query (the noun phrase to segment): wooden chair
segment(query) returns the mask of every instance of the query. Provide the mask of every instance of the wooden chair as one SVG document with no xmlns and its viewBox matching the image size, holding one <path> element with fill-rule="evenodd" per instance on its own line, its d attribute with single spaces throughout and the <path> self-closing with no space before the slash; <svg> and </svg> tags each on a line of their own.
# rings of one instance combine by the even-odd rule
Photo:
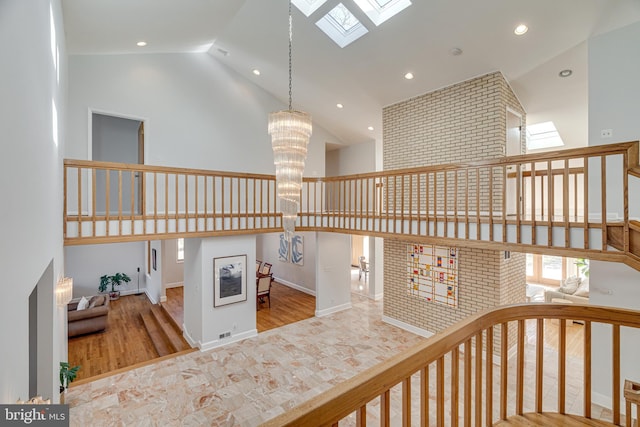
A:
<svg viewBox="0 0 640 427">
<path fill-rule="evenodd" d="M 268 305 L 270 309 L 270 293 L 272 278 L 273 277 L 269 275 L 265 275 L 257 279 L 257 297 L 256 306 L 258 310 L 261 299 L 268 298 Z"/>
<path fill-rule="evenodd" d="M 369 271 L 368 263 L 365 261 L 365 257 L 360 255 L 359 260 L 359 280 L 361 280 L 363 273 L 365 277 L 365 284 L 367 281 L 367 275 Z"/>
<path fill-rule="evenodd" d="M 264 262 L 262 268 L 260 272 L 261 275 L 267 275 L 271 274 L 271 270 L 272 264 L 268 263 L 269 262 Z"/>
<path fill-rule="evenodd" d="M 261 264 L 262 266 L 262 261 L 256 259 L 256 273 L 259 273 L 260 272 Z"/>
</svg>

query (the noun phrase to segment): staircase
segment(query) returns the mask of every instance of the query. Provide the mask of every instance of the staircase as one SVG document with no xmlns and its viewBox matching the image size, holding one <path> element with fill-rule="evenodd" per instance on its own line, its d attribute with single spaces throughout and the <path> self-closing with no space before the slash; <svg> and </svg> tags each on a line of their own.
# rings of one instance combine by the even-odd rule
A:
<svg viewBox="0 0 640 427">
<path fill-rule="evenodd" d="M 190 349 L 192 349 L 182 336 L 182 331 L 180 327 L 161 305 L 153 305 L 148 312 L 140 314 L 144 325 L 153 343 L 156 350 L 160 357 Z"/>
</svg>

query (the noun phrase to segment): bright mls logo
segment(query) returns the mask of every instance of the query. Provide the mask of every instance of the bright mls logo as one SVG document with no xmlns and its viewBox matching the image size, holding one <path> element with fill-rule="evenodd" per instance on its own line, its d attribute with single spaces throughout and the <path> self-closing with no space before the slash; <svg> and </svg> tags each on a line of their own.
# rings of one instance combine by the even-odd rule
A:
<svg viewBox="0 0 640 427">
<path fill-rule="evenodd" d="M 0 426 L 20 426 L 29 425 L 36 426 L 69 427 L 69 409 L 68 405 L 16 405 L 0 405 Z"/>
</svg>

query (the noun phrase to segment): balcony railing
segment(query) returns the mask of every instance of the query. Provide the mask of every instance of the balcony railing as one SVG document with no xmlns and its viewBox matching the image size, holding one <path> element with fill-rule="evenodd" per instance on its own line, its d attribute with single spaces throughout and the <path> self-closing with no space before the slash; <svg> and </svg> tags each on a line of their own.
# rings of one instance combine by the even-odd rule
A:
<svg viewBox="0 0 640 427">
<path fill-rule="evenodd" d="M 459 164 L 454 164 L 336 177 L 304 179 L 297 229 L 303 231 L 330 231 L 412 239 L 427 243 L 442 243 L 473 247 L 485 247 L 580 256 L 623 262 L 633 247 L 630 224 L 630 203 L 639 201 L 629 197 L 629 181 L 638 178 L 638 141 Z M 281 229 L 281 217 L 277 210 L 274 176 L 102 162 L 66 160 L 64 178 L 64 225 L 65 245 L 76 244 L 251 233 L 275 232 Z M 608 183 L 621 189 L 607 196 Z M 640 266 L 640 257 L 631 260 Z"/>
<path fill-rule="evenodd" d="M 370 410 L 379 403 L 379 425 L 391 426 L 391 413 L 401 414 L 402 425 L 443 426 L 490 426 L 503 420 L 505 425 L 611 425 L 589 420 L 593 416 L 592 389 L 592 352 L 594 348 L 591 331 L 606 324 L 611 332 L 610 351 L 612 356 L 610 365 L 597 367 L 598 374 L 610 378 L 612 394 L 610 405 L 612 424 L 622 425 L 621 401 L 624 381 L 621 375 L 621 334 L 640 327 L 640 312 L 607 307 L 555 304 L 529 304 L 500 307 L 472 316 L 406 351 L 334 387 L 313 399 L 267 422 L 262 426 L 338 426 L 338 422 L 350 416 L 350 425 L 365 426 L 372 417 Z M 583 377 L 581 383 L 582 407 L 576 414 L 562 418 L 569 412 L 567 372 L 567 322 L 580 320 L 584 323 L 583 344 Z M 557 322 L 557 365 L 550 367 L 552 357 L 545 348 L 545 322 Z M 535 337 L 526 344 L 535 347 L 534 362 L 525 359 L 525 321 L 535 322 Z M 550 389 L 557 390 L 557 400 L 550 405 L 545 396 Z M 391 390 L 401 394 L 398 407 L 392 406 Z M 511 326 L 518 328 L 515 342 L 509 340 Z M 627 422 L 630 421 L 631 407 L 630 402 L 626 406 Z M 598 340 L 598 347 L 607 346 L 607 341 Z M 555 379 L 547 372 L 551 368 L 555 371 Z M 508 364 L 510 358 L 515 358 L 515 365 Z M 420 409 L 412 414 L 412 406 Z M 516 353 L 510 356 L 510 348 Z"/>
</svg>

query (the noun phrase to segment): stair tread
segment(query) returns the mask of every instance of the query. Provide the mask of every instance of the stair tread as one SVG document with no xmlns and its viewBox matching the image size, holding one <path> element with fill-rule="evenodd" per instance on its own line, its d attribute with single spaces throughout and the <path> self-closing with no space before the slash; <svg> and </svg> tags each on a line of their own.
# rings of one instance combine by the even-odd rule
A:
<svg viewBox="0 0 640 427">
<path fill-rule="evenodd" d="M 157 323 L 165 335 L 171 346 L 173 351 L 180 351 L 188 348 L 188 346 L 184 340 L 181 335 L 178 334 L 161 308 L 154 304 L 151 308 L 151 314 L 154 316 Z"/>
<path fill-rule="evenodd" d="M 164 304 L 160 303 L 159 305 L 161 308 L 166 318 L 174 328 L 178 334 L 182 334 L 182 326 L 178 324 L 176 320 L 169 312 Z"/>
<path fill-rule="evenodd" d="M 165 335 L 160 329 L 158 323 L 155 318 L 151 313 L 140 313 L 141 317 L 143 321 L 145 327 L 160 357 L 161 356 L 165 356 L 174 352 L 170 347 Z"/>
</svg>

